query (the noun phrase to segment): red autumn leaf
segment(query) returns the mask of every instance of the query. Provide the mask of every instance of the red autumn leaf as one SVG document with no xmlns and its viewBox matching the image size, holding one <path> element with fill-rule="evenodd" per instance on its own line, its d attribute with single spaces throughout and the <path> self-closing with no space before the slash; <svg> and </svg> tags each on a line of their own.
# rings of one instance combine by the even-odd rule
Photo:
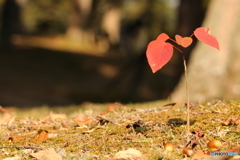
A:
<svg viewBox="0 0 240 160">
<path fill-rule="evenodd" d="M 192 44 L 192 40 L 193 41 L 191 37 L 182 37 L 179 35 L 175 35 L 176 42 L 180 45 L 186 48 L 187 47 Z"/>
<path fill-rule="evenodd" d="M 210 34 L 210 29 L 205 27 L 201 27 L 197 28 L 194 32 L 194 34 L 198 40 L 203 42 L 204 43 L 217 49 L 220 50 L 219 47 L 218 41 L 217 40 L 214 36 Z"/>
<path fill-rule="evenodd" d="M 38 135 L 36 143 L 39 144 L 47 140 L 48 138 L 48 131 L 44 130 L 40 130 L 39 133 L 39 135 Z"/>
<path fill-rule="evenodd" d="M 171 58 L 173 54 L 173 46 L 169 43 L 162 41 L 159 40 L 164 40 L 160 38 L 159 39 L 152 41 L 148 44 L 147 50 L 146 53 L 148 61 L 149 64 L 151 68 L 153 73 L 154 73 L 163 67 Z"/>
<path fill-rule="evenodd" d="M 156 40 L 159 41 L 165 41 L 170 38 L 169 37 L 166 33 L 165 33 L 161 33 L 157 38 Z"/>
</svg>

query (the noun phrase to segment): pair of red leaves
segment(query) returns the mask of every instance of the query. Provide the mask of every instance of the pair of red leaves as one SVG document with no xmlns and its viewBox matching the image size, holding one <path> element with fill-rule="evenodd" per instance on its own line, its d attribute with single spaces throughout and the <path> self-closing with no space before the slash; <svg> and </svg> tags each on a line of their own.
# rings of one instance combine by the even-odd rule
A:
<svg viewBox="0 0 240 160">
<path fill-rule="evenodd" d="M 191 45 L 192 41 L 193 41 L 191 37 L 181 37 L 180 35 L 176 35 L 174 40 L 170 38 L 167 34 L 163 33 L 161 33 L 157 38 L 156 40 L 150 42 L 148 45 L 146 53 L 148 61 L 153 73 L 154 73 L 163 67 L 171 58 L 173 54 L 173 48 L 174 46 L 170 43 L 166 42 L 168 39 L 180 45 L 185 48 Z M 218 42 L 215 37 L 210 34 L 210 29 L 208 28 L 203 27 L 199 27 L 193 33 L 197 39 L 208 45 L 220 50 Z"/>
</svg>

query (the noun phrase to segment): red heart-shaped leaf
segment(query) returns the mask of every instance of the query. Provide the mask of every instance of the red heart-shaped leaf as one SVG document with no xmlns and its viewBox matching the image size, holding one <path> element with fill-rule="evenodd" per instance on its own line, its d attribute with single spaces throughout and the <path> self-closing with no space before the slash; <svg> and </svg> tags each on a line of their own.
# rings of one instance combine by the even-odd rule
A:
<svg viewBox="0 0 240 160">
<path fill-rule="evenodd" d="M 194 32 L 194 34 L 198 40 L 202 41 L 204 43 L 217 49 L 220 50 L 219 47 L 218 41 L 217 40 L 214 36 L 210 34 L 210 29 L 205 27 L 201 27 L 197 28 Z"/>
<path fill-rule="evenodd" d="M 156 40 L 159 41 L 165 41 L 170 38 L 169 37 L 166 33 L 165 33 L 161 33 L 157 38 Z"/>
<path fill-rule="evenodd" d="M 179 35 L 175 35 L 176 42 L 180 45 L 186 48 L 187 47 L 192 44 L 192 40 L 193 41 L 191 37 L 182 37 Z"/>
<path fill-rule="evenodd" d="M 156 39 L 158 40 L 151 41 L 148 45 L 146 53 L 148 61 L 149 64 L 151 68 L 153 73 L 154 73 L 163 67 L 171 58 L 173 54 L 173 46 L 169 43 L 162 41 L 159 40 L 161 39 Z"/>
</svg>

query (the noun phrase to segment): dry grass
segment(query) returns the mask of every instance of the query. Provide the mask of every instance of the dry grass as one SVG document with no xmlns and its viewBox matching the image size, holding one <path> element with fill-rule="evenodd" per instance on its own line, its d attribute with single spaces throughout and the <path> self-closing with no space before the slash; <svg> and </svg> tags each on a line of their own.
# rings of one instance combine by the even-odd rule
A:
<svg viewBox="0 0 240 160">
<path fill-rule="evenodd" d="M 187 144 L 187 138 L 185 134 L 186 126 L 186 109 L 181 103 L 166 109 L 158 109 L 163 106 L 163 102 L 151 102 L 153 103 L 132 104 L 124 105 L 116 103 L 100 104 L 85 103 L 80 106 L 52 107 L 52 108 L 47 107 L 27 108 L 23 109 L 9 108 L 6 110 L 1 110 L 0 131 L 0 159 L 8 157 L 18 156 L 22 159 L 35 159 L 28 153 L 24 153 L 28 148 L 32 153 L 51 148 L 64 150 L 66 153 L 61 153 L 64 159 L 113 159 L 117 152 L 133 148 L 141 152 L 143 159 L 183 159 L 182 148 Z M 193 131 L 200 128 L 204 135 L 198 139 L 199 144 L 193 149 L 194 153 L 200 150 L 206 151 L 208 142 L 213 139 L 217 139 L 221 141 L 222 145 L 221 151 L 227 151 L 230 147 L 240 146 L 240 131 L 239 116 L 240 102 L 236 101 L 215 101 L 199 104 L 191 105 L 191 116 L 190 114 L 191 124 L 190 129 Z M 165 153 L 163 147 L 166 142 L 173 142 L 175 147 L 174 151 L 169 154 Z M 49 133 L 46 141 L 37 141 L 39 130 L 45 130 Z M 153 110 L 148 109 L 154 107 L 158 107 Z M 231 124 L 229 121 L 236 122 Z"/>
</svg>

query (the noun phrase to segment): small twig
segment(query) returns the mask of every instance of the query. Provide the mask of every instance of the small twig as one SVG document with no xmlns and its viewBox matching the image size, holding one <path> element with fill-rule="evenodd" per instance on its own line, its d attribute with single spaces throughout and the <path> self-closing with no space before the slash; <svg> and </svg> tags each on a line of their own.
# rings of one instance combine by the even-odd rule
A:
<svg viewBox="0 0 240 160">
<path fill-rule="evenodd" d="M 168 109 L 174 106 L 176 103 L 169 103 L 169 104 L 162 106 L 152 108 L 142 109 L 141 109 L 135 112 L 148 112 L 155 111 L 159 110 Z"/>
<path fill-rule="evenodd" d="M 124 114 L 123 118 L 122 116 L 121 119 L 132 117 L 132 115 L 134 115 L 138 113 L 144 113 L 149 112 L 162 110 L 171 108 L 177 103 L 172 103 L 162 106 L 152 108 L 142 109 L 132 112 Z"/>
<path fill-rule="evenodd" d="M 123 119 L 128 119 L 130 117 L 134 117 L 132 116 L 137 114 L 138 113 L 142 113 L 140 114 L 144 113 L 149 112 L 162 110 L 171 108 L 177 103 L 170 103 L 163 106 L 160 106 L 152 108 L 143 109 L 137 110 L 129 113 L 125 113 L 123 116 L 122 115 L 120 119 L 122 120 Z M 116 123 L 120 120 L 119 119 L 115 119 L 115 121 L 109 121 L 115 124 L 118 124 L 119 126 L 119 123 Z M 102 118 L 98 116 L 96 116 L 99 118 Z"/>
<path fill-rule="evenodd" d="M 196 137 L 195 136 L 191 136 L 193 137 L 189 139 L 191 140 L 188 140 L 184 147 L 186 148 L 187 147 L 190 145 L 192 140 L 196 139 Z"/>
<path fill-rule="evenodd" d="M 41 147 L 27 146 L 0 146 L 0 150 L 2 148 L 10 148 L 23 149 L 32 149 L 40 150 L 44 149 Z"/>
</svg>

